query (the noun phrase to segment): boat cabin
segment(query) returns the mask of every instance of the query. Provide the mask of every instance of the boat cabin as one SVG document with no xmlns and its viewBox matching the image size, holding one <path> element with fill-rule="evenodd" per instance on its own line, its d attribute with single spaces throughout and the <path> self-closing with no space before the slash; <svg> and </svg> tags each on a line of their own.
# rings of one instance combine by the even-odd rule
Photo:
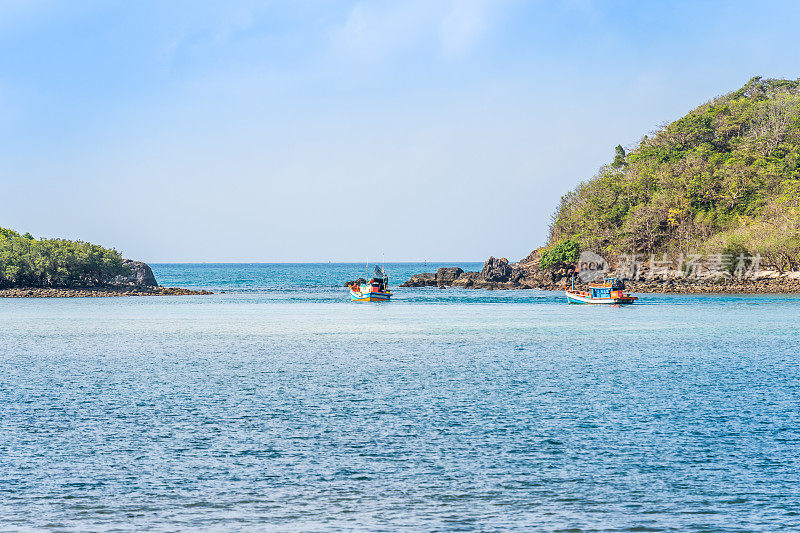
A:
<svg viewBox="0 0 800 533">
<path fill-rule="evenodd" d="M 374 270 L 373 277 L 369 281 L 369 292 L 386 292 L 388 288 L 388 277 L 384 269 L 380 266 L 376 266 Z"/>
<path fill-rule="evenodd" d="M 614 277 L 605 278 L 602 283 L 593 283 L 589 285 L 589 291 L 581 291 L 574 288 L 575 277 L 573 277 L 573 286 L 571 290 L 567 289 L 565 292 L 569 303 L 610 304 L 630 304 L 635 302 L 638 298 L 624 293 L 626 287 L 623 281 Z"/>
<path fill-rule="evenodd" d="M 388 279 L 383 277 L 379 278 L 371 278 L 369 282 L 370 286 L 370 292 L 385 292 L 386 288 L 388 284 Z"/>
<path fill-rule="evenodd" d="M 619 298 L 623 296 L 622 291 L 626 289 L 624 282 L 615 277 L 604 278 L 604 282 L 600 283 L 590 284 L 590 290 L 591 298 Z"/>
</svg>

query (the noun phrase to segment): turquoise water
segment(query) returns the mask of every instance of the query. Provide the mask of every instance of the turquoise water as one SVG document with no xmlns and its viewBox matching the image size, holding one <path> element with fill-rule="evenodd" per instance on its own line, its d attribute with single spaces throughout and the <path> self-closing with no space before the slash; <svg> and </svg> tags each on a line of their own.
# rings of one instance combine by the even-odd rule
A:
<svg viewBox="0 0 800 533">
<path fill-rule="evenodd" d="M 161 284 L 225 290 L 212 296 L 73 299 L 0 299 L 0 530 L 388 530 L 444 530 L 772 531 L 800 529 L 800 299 L 794 297 L 646 296 L 634 307 L 567 306 L 560 294 L 547 292 L 398 289 L 390 304 L 352 304 L 340 283 L 364 273 L 364 265 L 153 265 Z M 439 265 L 389 265 L 393 283 Z"/>
</svg>

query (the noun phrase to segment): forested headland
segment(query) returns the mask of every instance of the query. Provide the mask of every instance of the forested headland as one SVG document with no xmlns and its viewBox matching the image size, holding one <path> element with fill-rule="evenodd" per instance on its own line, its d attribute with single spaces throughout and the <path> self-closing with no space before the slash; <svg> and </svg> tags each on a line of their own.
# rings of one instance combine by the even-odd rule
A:
<svg viewBox="0 0 800 533">
<path fill-rule="evenodd" d="M 591 177 L 563 196 L 551 220 L 548 242 L 517 263 L 490 256 L 479 273 L 450 268 L 414 276 L 402 285 L 409 287 L 431 286 L 500 289 L 530 288 L 564 289 L 583 263 L 633 282 L 632 289 L 642 292 L 716 293 L 800 293 L 800 80 L 754 78 L 737 90 L 704 103 L 681 118 L 658 128 L 631 147 L 617 146 L 612 160 Z"/>
<path fill-rule="evenodd" d="M 98 286 L 109 282 L 117 276 L 130 274 L 129 268 L 123 264 L 123 258 L 116 250 L 81 241 L 45 238 L 37 239 L 28 233 L 24 234 L 5 228 L 0 228 L 0 288 L 19 287 L 49 287 Z"/>
<path fill-rule="evenodd" d="M 760 255 L 762 266 L 782 271 L 800 270 L 800 80 L 766 79 L 755 77 L 740 89 L 705 103 L 681 118 L 644 137 L 629 151 L 618 145 L 613 161 L 599 169 L 598 173 L 564 196 L 552 220 L 548 244 L 542 256 L 546 263 L 575 261 L 578 250 L 589 249 L 602 254 L 661 253 L 718 253 Z"/>
</svg>

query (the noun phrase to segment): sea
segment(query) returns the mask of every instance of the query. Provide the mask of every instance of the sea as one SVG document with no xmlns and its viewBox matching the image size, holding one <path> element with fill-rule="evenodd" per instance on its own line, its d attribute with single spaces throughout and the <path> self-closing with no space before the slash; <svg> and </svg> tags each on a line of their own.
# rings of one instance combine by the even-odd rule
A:
<svg viewBox="0 0 800 533">
<path fill-rule="evenodd" d="M 343 282 L 368 274 L 365 264 L 154 264 L 153 269 L 161 285 L 213 290 L 215 295 L 57 299 L 0 299 L 0 531 L 640 531 L 800 531 L 800 298 L 793 296 L 642 295 L 635 305 L 621 307 L 568 305 L 562 293 L 533 290 L 480 290 L 397 287 L 410 276 L 445 264 L 386 264 L 394 296 L 390 303 L 351 303 Z M 478 263 L 457 265 L 467 270 L 481 269 Z"/>
</svg>

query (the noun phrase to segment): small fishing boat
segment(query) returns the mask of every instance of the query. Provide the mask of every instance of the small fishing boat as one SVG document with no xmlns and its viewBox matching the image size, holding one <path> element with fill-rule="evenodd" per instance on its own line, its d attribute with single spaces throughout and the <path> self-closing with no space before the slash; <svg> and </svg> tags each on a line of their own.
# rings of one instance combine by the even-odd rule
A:
<svg viewBox="0 0 800 533">
<path fill-rule="evenodd" d="M 392 294 L 388 287 L 389 280 L 388 276 L 383 268 L 376 266 L 373 277 L 365 284 L 354 284 L 350 286 L 350 292 L 351 300 L 359 302 L 380 302 L 387 301 L 391 298 Z"/>
<path fill-rule="evenodd" d="M 625 293 L 625 285 L 623 281 L 613 277 L 605 278 L 602 283 L 594 283 L 589 285 L 589 291 L 581 291 L 575 289 L 573 276 L 572 283 L 572 289 L 565 291 L 566 296 L 569 303 L 584 304 L 633 304 L 638 298 Z"/>
</svg>

